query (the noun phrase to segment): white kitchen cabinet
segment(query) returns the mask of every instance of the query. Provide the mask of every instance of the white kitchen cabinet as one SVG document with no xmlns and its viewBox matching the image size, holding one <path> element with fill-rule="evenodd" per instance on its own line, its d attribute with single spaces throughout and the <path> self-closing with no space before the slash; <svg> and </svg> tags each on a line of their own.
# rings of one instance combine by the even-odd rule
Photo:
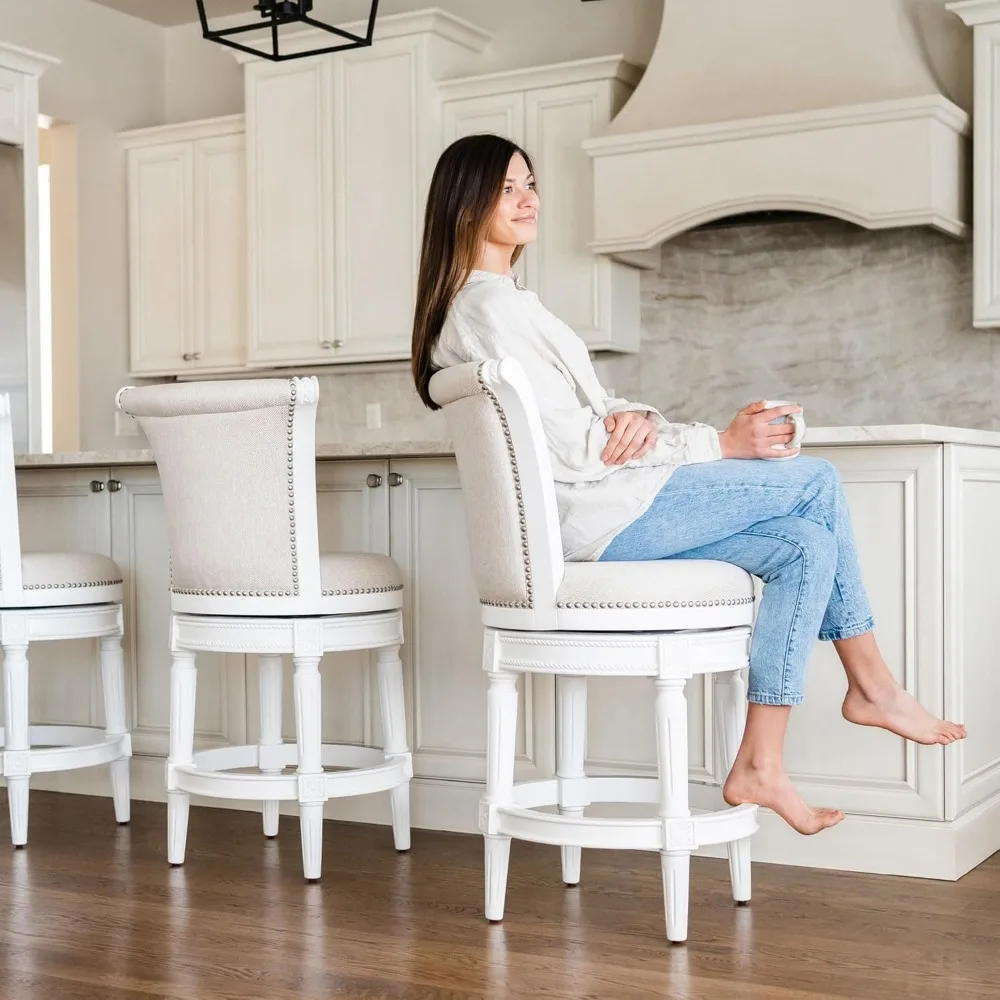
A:
<svg viewBox="0 0 1000 1000">
<path fill-rule="evenodd" d="M 110 507 L 106 484 L 110 477 L 108 469 L 44 470 L 20 471 L 17 475 L 19 523 L 22 551 L 89 551 L 104 555 L 111 555 Z M 101 679 L 97 640 L 77 639 L 63 642 L 33 643 L 29 650 L 30 719 L 34 722 L 73 725 L 103 725 L 103 709 Z"/>
<path fill-rule="evenodd" d="M 228 370 L 243 365 L 246 349 L 246 163 L 242 115 L 196 123 L 139 130 L 122 134 L 128 160 L 130 315 L 130 371 L 137 375 L 164 375 Z"/>
<path fill-rule="evenodd" d="M 997 83 L 1000 72 L 1000 0 L 962 0 L 946 6 L 973 28 L 974 67 L 973 98 L 973 322 L 975 328 L 1000 328 L 1000 177 L 997 170 L 997 162 L 1000 155 L 1000 94 Z"/>
<path fill-rule="evenodd" d="M 489 36 L 440 10 L 379 18 L 379 39 L 372 47 L 276 63 L 244 57 L 248 151 L 248 223 L 250 268 L 249 363 L 260 366 L 408 359 L 425 194 L 440 142 L 440 117 L 434 82 L 483 50 Z"/>
<path fill-rule="evenodd" d="M 516 268 L 549 309 L 576 330 L 592 351 L 636 352 L 640 345 L 639 269 L 594 253 L 587 246 L 592 234 L 592 165 L 581 143 L 599 133 L 623 105 L 638 78 L 638 69 L 618 57 L 605 57 L 562 64 L 448 81 L 439 88 L 443 99 L 444 145 L 470 133 L 491 132 L 505 136 L 524 148 L 534 161 L 542 205 L 537 243 L 527 248 Z"/>
<path fill-rule="evenodd" d="M 20 146 L 24 139 L 24 99 L 25 77 L 23 73 L 0 67 L 0 142 Z"/>
</svg>

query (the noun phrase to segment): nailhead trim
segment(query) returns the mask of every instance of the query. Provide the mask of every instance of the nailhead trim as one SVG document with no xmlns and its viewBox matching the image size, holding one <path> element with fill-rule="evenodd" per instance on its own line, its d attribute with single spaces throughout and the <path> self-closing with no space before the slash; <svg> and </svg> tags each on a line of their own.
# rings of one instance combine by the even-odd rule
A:
<svg viewBox="0 0 1000 1000">
<path fill-rule="evenodd" d="M 350 596 L 397 592 L 403 590 L 403 584 L 396 585 L 366 588 L 360 588 L 337 590 L 322 590 L 322 596 Z"/>
<path fill-rule="evenodd" d="M 293 446 L 294 438 L 294 414 L 297 398 L 297 382 L 293 379 L 289 381 L 290 391 L 290 398 L 287 421 L 287 484 L 289 505 L 288 509 L 292 566 L 292 590 L 288 596 L 298 596 L 300 592 L 296 535 Z"/>
<path fill-rule="evenodd" d="M 693 608 L 727 606 L 744 606 L 753 603 L 754 597 L 694 601 L 625 602 L 557 602 L 557 608 L 570 609 L 639 609 L 674 608 Z"/>
<path fill-rule="evenodd" d="M 525 609 L 533 609 L 533 592 L 531 574 L 531 566 L 524 501 L 516 458 L 509 426 L 503 407 L 495 394 L 486 384 L 482 375 L 483 366 L 477 368 L 477 379 L 484 394 L 491 400 L 500 420 L 506 444 L 513 477 L 518 510 L 522 552 L 527 597 L 526 601 L 499 602 L 486 600 L 481 600 L 481 604 L 495 607 Z"/>
<path fill-rule="evenodd" d="M 24 586 L 22 589 L 26 591 L 47 590 L 74 588 L 86 588 L 112 586 L 122 584 L 123 580 L 119 579 L 66 583 L 39 584 Z"/>
</svg>

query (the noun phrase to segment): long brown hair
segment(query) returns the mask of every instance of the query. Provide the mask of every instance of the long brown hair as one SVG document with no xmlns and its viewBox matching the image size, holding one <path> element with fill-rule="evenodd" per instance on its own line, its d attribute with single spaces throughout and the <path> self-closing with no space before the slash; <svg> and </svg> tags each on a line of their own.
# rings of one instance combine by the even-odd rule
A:
<svg viewBox="0 0 1000 1000">
<path fill-rule="evenodd" d="M 412 340 L 412 371 L 418 394 L 428 409 L 438 408 L 429 395 L 428 386 L 434 371 L 431 355 L 442 329 L 449 307 L 475 266 L 496 206 L 501 196 L 511 158 L 518 152 L 524 159 L 530 172 L 533 168 L 529 156 L 513 142 L 495 134 L 477 134 L 461 138 L 451 144 L 440 156 L 431 181 L 426 208 L 418 278 Z M 523 248 L 517 245 L 512 256 L 512 265 L 518 258 Z"/>
</svg>

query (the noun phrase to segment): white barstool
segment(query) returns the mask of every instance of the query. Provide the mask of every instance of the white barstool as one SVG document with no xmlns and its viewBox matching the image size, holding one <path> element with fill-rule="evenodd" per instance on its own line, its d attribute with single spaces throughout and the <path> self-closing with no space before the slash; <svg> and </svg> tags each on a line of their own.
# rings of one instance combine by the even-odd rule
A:
<svg viewBox="0 0 1000 1000">
<path fill-rule="evenodd" d="M 98 554 L 53 552 L 21 553 L 10 402 L 6 393 L 0 396 L 0 642 L 3 648 L 3 696 L 4 726 L 0 737 L 2 770 L 7 786 L 12 842 L 16 848 L 27 844 L 29 784 L 32 773 L 60 771 L 109 764 L 115 815 L 119 825 L 130 822 L 130 768 L 131 744 L 127 718 L 123 654 L 122 575 L 114 560 Z M 29 645 L 36 642 L 91 638 L 99 640 L 106 727 L 29 724 Z"/>
<path fill-rule="evenodd" d="M 299 802 L 304 875 L 313 882 L 321 875 L 323 809 L 327 799 L 389 791 L 395 849 L 410 849 L 409 786 L 413 766 L 407 740 L 401 661 L 403 583 L 396 563 L 387 556 L 362 553 L 319 553 L 314 449 L 318 380 L 297 378 L 175 384 L 119 390 L 117 407 L 137 418 L 153 450 L 162 483 L 171 561 L 171 676 L 170 743 L 166 774 L 168 802 L 168 861 L 176 866 L 184 862 L 190 795 L 262 801 L 264 835 L 277 836 L 279 801 Z M 258 744 L 193 750 L 197 652 L 206 650 L 259 655 L 261 736 Z M 325 652 L 376 649 L 384 749 L 321 743 L 320 660 Z M 282 742 L 282 669 L 284 656 L 293 657 L 296 743 Z"/>
<path fill-rule="evenodd" d="M 581 848 L 637 849 L 660 852 L 668 939 L 679 942 L 687 939 L 690 854 L 701 846 L 727 843 L 734 899 L 740 904 L 750 900 L 750 838 L 757 828 L 757 806 L 747 805 L 694 815 L 689 807 L 686 682 L 695 675 L 715 674 L 715 723 L 727 773 L 742 737 L 746 693 L 741 671 L 746 666 L 754 603 L 752 578 L 739 567 L 717 562 L 564 563 L 550 458 L 530 384 L 518 362 L 510 359 L 447 368 L 433 376 L 429 392 L 445 413 L 455 449 L 466 507 L 474 573 L 485 627 L 484 668 L 489 675 L 487 779 L 478 821 L 485 838 L 485 916 L 493 922 L 503 918 L 511 837 L 561 846 L 563 879 L 568 886 L 580 883 Z M 588 676 L 644 676 L 654 678 L 658 778 L 585 776 Z M 514 783 L 517 704 L 516 681 L 519 673 L 556 674 L 556 775 L 550 779 Z M 584 816 L 586 806 L 610 802 L 657 804 L 656 817 L 616 819 Z M 558 814 L 538 810 L 558 805 Z"/>
</svg>

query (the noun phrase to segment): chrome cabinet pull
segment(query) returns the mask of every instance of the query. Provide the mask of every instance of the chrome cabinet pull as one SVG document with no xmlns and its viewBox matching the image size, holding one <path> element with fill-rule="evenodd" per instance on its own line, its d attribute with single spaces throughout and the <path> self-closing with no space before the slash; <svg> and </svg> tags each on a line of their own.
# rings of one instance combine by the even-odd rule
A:
<svg viewBox="0 0 1000 1000">
<path fill-rule="evenodd" d="M 116 479 L 112 479 L 108 481 L 107 486 L 109 492 L 116 493 L 122 489 L 122 483 Z"/>
<path fill-rule="evenodd" d="M 376 488 L 381 486 L 383 481 L 382 476 L 378 474 L 372 473 L 367 476 L 366 481 L 369 488 Z"/>
<path fill-rule="evenodd" d="M 104 491 L 105 487 L 105 483 L 97 480 L 90 481 L 90 489 L 92 493 L 98 493 Z"/>
<path fill-rule="evenodd" d="M 397 487 L 403 485 L 404 479 L 401 474 L 394 472 L 390 472 L 388 478 L 388 485 L 391 487 Z"/>
</svg>

